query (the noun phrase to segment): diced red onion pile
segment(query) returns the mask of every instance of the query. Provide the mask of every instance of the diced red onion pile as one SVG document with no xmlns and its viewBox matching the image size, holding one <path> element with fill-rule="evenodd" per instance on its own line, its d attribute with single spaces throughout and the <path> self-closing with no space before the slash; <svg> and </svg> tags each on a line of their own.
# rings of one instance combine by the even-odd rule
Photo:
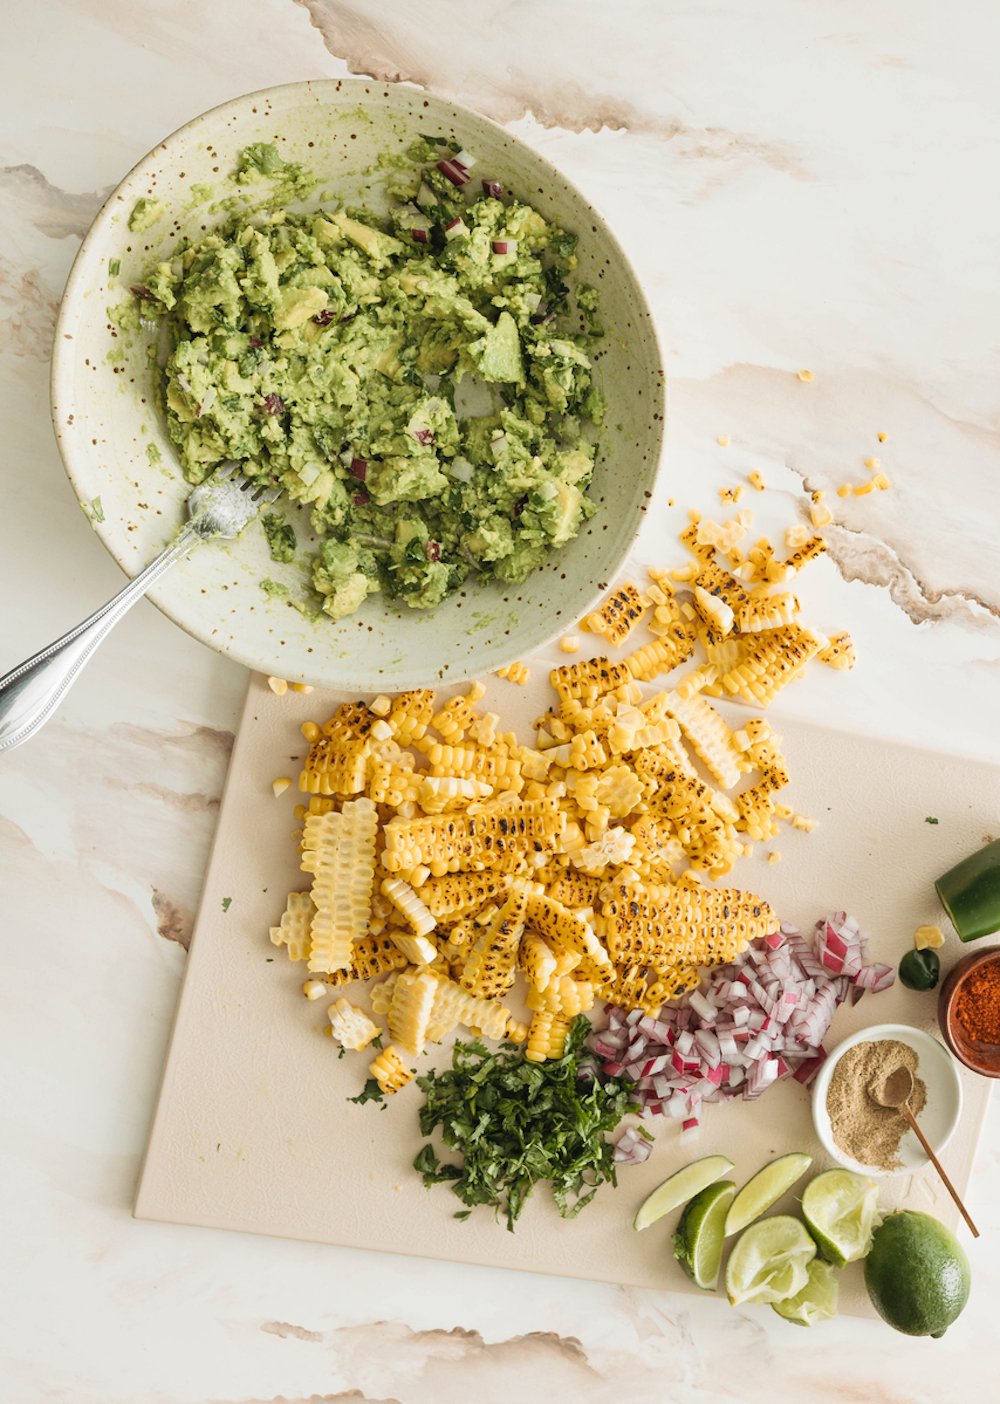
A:
<svg viewBox="0 0 1000 1404">
<path fill-rule="evenodd" d="M 710 969 L 700 987 L 655 1017 L 607 1005 L 608 1026 L 591 1034 L 590 1043 L 603 1075 L 631 1080 L 643 1116 L 667 1116 L 681 1120 L 681 1142 L 697 1136 L 702 1103 L 736 1098 L 754 1099 L 775 1082 L 789 1076 L 806 1086 L 827 1057 L 822 1045 L 837 1007 L 849 997 L 855 1004 L 867 989 L 877 993 L 893 984 L 896 972 L 890 965 L 864 962 L 866 939 L 854 918 L 838 911 L 817 922 L 812 943 L 793 926 L 784 923 L 778 932 L 752 942 L 735 961 Z M 626 1165 L 646 1160 L 651 1145 L 636 1127 L 629 1127 L 616 1142 L 615 1160 Z"/>
</svg>

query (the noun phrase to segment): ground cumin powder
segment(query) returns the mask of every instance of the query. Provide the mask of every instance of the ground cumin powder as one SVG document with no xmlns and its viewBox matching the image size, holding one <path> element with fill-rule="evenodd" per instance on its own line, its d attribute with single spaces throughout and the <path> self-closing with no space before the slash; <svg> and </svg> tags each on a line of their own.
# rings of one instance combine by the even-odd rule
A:
<svg viewBox="0 0 1000 1404">
<path fill-rule="evenodd" d="M 910 1109 L 916 1116 L 923 1110 L 927 1097 L 926 1084 L 917 1076 L 918 1056 L 912 1048 L 897 1040 L 880 1040 L 859 1043 L 847 1051 L 834 1068 L 827 1094 L 827 1107 L 834 1141 L 841 1150 L 863 1164 L 886 1170 L 900 1168 L 899 1143 L 909 1126 L 900 1111 L 879 1105 L 869 1094 L 871 1084 L 879 1086 L 902 1065 L 913 1074 L 913 1090 L 909 1100 Z"/>
</svg>

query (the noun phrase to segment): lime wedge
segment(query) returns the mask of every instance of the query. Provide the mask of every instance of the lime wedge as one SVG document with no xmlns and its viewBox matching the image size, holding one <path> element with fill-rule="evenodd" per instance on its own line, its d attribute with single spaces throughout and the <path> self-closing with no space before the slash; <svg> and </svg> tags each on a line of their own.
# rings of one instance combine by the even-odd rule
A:
<svg viewBox="0 0 1000 1404">
<path fill-rule="evenodd" d="M 779 1215 L 762 1218 L 745 1230 L 737 1240 L 730 1254 L 726 1269 L 725 1284 L 730 1304 L 753 1303 L 773 1303 L 794 1296 L 808 1284 L 808 1265 L 816 1256 L 816 1245 L 801 1221 L 790 1216 Z"/>
<path fill-rule="evenodd" d="M 633 1229 L 640 1230 L 648 1227 L 667 1213 L 685 1203 L 707 1186 L 717 1180 L 733 1168 L 733 1162 L 722 1154 L 704 1157 L 691 1163 L 674 1173 L 647 1197 L 638 1210 L 633 1221 Z"/>
<path fill-rule="evenodd" d="M 698 1287 L 707 1290 L 714 1290 L 717 1285 L 725 1236 L 723 1225 L 736 1188 L 732 1181 L 721 1181 L 708 1185 L 686 1205 L 673 1238 L 674 1254 Z"/>
<path fill-rule="evenodd" d="M 789 1153 L 768 1163 L 747 1182 L 736 1196 L 729 1210 L 724 1231 L 726 1236 L 738 1233 L 763 1214 L 805 1173 L 812 1163 L 812 1157 L 803 1153 Z"/>
<path fill-rule="evenodd" d="M 804 1288 L 794 1296 L 772 1304 L 772 1309 L 783 1318 L 797 1324 L 809 1327 L 819 1321 L 831 1318 L 837 1314 L 838 1286 L 835 1269 L 828 1263 L 816 1257 L 808 1266 L 808 1280 Z"/>
<path fill-rule="evenodd" d="M 813 1178 L 807 1186 L 802 1197 L 802 1214 L 823 1256 L 836 1267 L 842 1267 L 847 1263 L 865 1257 L 871 1245 L 873 1228 L 881 1221 L 877 1208 L 878 1186 L 875 1180 L 854 1172 L 838 1169 L 822 1173 Z"/>
</svg>

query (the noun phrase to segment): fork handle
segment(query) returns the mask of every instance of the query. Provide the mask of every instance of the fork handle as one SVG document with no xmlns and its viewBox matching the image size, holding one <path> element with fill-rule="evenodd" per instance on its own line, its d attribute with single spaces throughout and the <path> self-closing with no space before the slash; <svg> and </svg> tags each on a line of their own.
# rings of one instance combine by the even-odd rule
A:
<svg viewBox="0 0 1000 1404">
<path fill-rule="evenodd" d="M 50 717 L 97 648 L 112 628 L 163 574 L 189 551 L 199 538 L 199 532 L 188 522 L 168 546 L 137 576 L 109 601 L 71 630 L 0 678 L 0 752 L 12 749 L 30 738 Z"/>
</svg>

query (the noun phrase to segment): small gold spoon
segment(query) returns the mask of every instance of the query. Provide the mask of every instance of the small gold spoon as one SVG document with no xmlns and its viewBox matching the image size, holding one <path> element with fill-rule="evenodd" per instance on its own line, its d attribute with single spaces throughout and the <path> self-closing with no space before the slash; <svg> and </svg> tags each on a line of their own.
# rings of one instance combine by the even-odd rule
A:
<svg viewBox="0 0 1000 1404">
<path fill-rule="evenodd" d="M 979 1237 L 979 1233 L 960 1197 L 927 1140 L 908 1104 L 913 1088 L 913 1077 L 909 1068 L 901 1066 L 880 1082 L 874 1082 L 868 1086 L 869 1096 L 879 1105 L 899 1111 L 917 1136 L 923 1148 L 958 1208 L 974 1237 Z"/>
</svg>

